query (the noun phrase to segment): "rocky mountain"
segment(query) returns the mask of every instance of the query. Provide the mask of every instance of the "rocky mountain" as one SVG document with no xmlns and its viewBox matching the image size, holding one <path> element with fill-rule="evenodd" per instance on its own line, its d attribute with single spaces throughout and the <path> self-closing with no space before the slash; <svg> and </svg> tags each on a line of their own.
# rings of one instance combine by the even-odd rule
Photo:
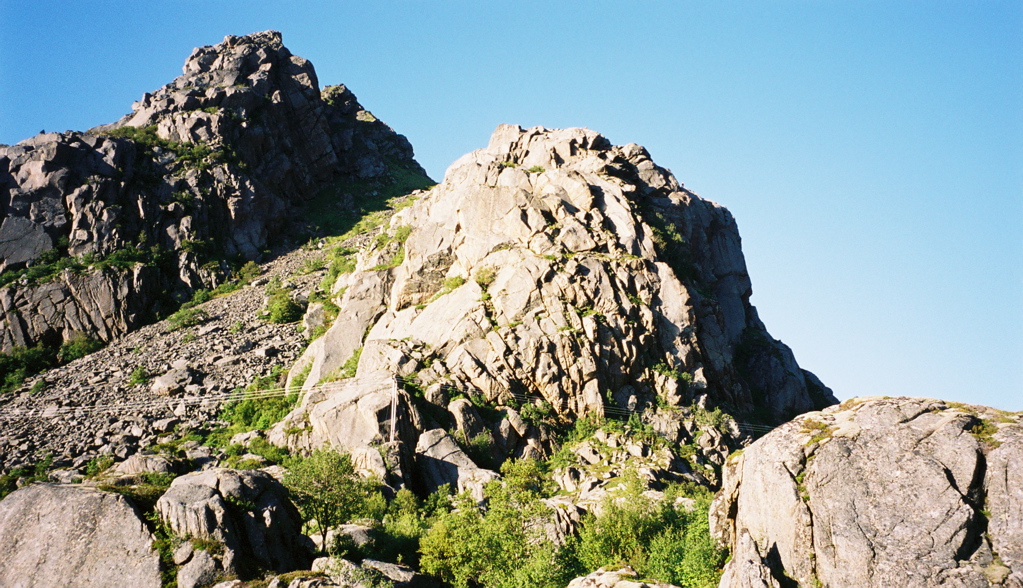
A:
<svg viewBox="0 0 1023 588">
<path fill-rule="evenodd" d="M 406 140 L 363 109 L 343 85 L 320 90 L 313 65 L 285 49 L 277 31 L 228 38 L 218 45 L 196 49 L 184 65 L 182 76 L 133 105 L 133 112 L 117 122 L 87 131 L 43 134 L 0 150 L 0 313 L 0 349 L 43 343 L 55 346 L 81 335 L 106 342 L 170 313 L 198 288 L 212 288 L 223 282 L 234 268 L 303 232 L 303 206 L 319 194 L 335 195 L 339 186 L 367 180 L 392 181 L 391 169 L 423 175 Z M 348 195 L 329 204 L 353 211 L 360 205 Z"/>
<path fill-rule="evenodd" d="M 270 439 L 298 450 L 330 443 L 356 452 L 385 438 L 376 414 L 390 404 L 392 376 L 403 378 L 402 444 L 407 462 L 423 428 L 448 428 L 448 421 L 428 418 L 414 396 L 445 410 L 452 394 L 478 395 L 482 403 L 496 405 L 503 417 L 484 424 L 495 432 L 500 448 L 498 458 L 550 455 L 552 437 L 543 429 L 501 424 L 524 406 L 549 412 L 554 422 L 569 422 L 589 414 L 641 414 L 675 442 L 692 442 L 695 428 L 677 415 L 723 407 L 731 414 L 770 423 L 837 402 L 813 374 L 800 369 L 786 346 L 770 337 L 749 301 L 751 289 L 734 220 L 727 210 L 686 190 L 638 145 L 614 146 L 599 134 L 583 129 L 551 130 L 501 126 L 486 148 L 463 157 L 450 167 L 443 182 L 394 216 L 374 245 L 358 255 L 353 273 L 341 275 L 331 287 L 340 310 L 337 319 L 292 368 L 292 375 L 303 374 L 306 395 L 301 406 L 276 428 Z M 720 464 L 729 447 L 738 448 L 741 436 L 736 428 L 705 449 L 707 460 Z M 354 378 L 327 391 L 315 390 L 356 359 Z"/>
<path fill-rule="evenodd" d="M 204 587 L 671 586 L 1021 586 L 1020 415 L 936 401 L 907 399 L 838 400 L 758 319 L 735 220 L 726 209 L 691 192 L 638 145 L 615 146 L 593 130 L 498 127 L 486 148 L 465 155 L 431 188 L 405 139 L 371 115 L 343 85 L 320 89 L 312 65 L 285 49 L 279 33 L 266 31 L 194 50 L 178 79 L 141 99 L 121 121 L 85 132 L 42 135 L 0 150 L 0 304 L 4 313 L 0 377 L 0 505 L 0 583 Z M 58 359 L 28 369 L 48 348 Z"/>
</svg>

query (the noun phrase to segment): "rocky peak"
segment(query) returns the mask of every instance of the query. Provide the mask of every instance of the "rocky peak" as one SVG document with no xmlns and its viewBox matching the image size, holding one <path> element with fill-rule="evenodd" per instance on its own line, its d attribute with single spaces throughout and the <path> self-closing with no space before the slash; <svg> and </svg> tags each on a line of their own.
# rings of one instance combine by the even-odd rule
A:
<svg viewBox="0 0 1023 588">
<path fill-rule="evenodd" d="M 0 339 L 2 349 L 44 341 L 56 344 L 78 333 L 107 341 L 172 310 L 198 288 L 213 288 L 232 270 L 227 260 L 251 260 L 300 231 L 300 207 L 310 198 L 351 180 L 391 181 L 390 170 L 396 166 L 423 175 L 406 140 L 362 108 L 344 86 L 320 90 L 312 64 L 283 47 L 280 33 L 270 31 L 242 37 L 230 36 L 216 46 L 197 48 L 185 63 L 183 75 L 132 105 L 134 111 L 117 122 L 88 131 L 40 135 L 0 150 L 0 272 L 0 303 L 4 319 Z M 350 210 L 359 206 L 350 195 L 337 198 L 336 207 Z"/>
<path fill-rule="evenodd" d="M 691 442 L 696 435 L 695 417 L 721 407 L 732 414 L 776 423 L 794 414 L 836 402 L 830 391 L 797 365 L 789 349 L 769 336 L 749 302 L 750 288 L 734 219 L 725 209 L 686 190 L 639 145 L 614 146 L 601 135 L 585 129 L 554 130 L 500 126 L 486 148 L 462 157 L 447 170 L 444 182 L 395 215 L 381 235 L 359 255 L 354 274 L 343 274 L 333 287 L 341 313 L 328 331 L 313 343 L 291 373 L 304 375 L 307 390 L 341 377 L 342 368 L 359 361 L 355 377 L 311 394 L 278 430 L 276 441 L 303 449 L 327 442 L 350 449 L 385 439 L 381 415 L 390 398 L 389 377 L 397 375 L 406 383 L 405 412 L 416 427 L 399 427 L 404 447 L 417 447 L 416 431 L 447 425 L 424 415 L 437 413 L 423 401 L 451 411 L 445 398 L 459 394 L 476 398 L 505 416 L 488 424 L 498 431 L 507 429 L 503 457 L 538 456 L 550 450 L 550 437 L 541 428 L 503 426 L 516 410 L 544 411 L 562 424 L 590 414 L 638 415 L 677 443 Z M 707 461 L 720 463 L 741 436 L 734 425 L 725 425 L 726 434 L 703 448 Z M 371 423 L 369 427 L 341 426 L 349 422 Z M 303 433 L 288 439 L 287 430 Z"/>
</svg>

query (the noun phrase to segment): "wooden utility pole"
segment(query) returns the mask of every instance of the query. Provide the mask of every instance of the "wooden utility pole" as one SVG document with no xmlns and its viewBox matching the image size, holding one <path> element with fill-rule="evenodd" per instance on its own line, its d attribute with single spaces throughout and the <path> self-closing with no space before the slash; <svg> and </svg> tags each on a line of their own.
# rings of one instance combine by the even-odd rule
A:
<svg viewBox="0 0 1023 588">
<path fill-rule="evenodd" d="M 392 381 L 392 393 L 390 417 L 390 443 L 393 444 L 395 440 L 396 430 L 396 419 L 398 395 L 398 389 L 397 376 Z"/>
</svg>

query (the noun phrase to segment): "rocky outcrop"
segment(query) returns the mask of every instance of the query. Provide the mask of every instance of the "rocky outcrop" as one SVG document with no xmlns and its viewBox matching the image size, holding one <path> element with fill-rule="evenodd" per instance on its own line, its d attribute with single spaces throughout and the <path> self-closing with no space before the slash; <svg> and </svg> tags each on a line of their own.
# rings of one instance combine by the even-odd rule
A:
<svg viewBox="0 0 1023 588">
<path fill-rule="evenodd" d="M 362 108 L 352 93 L 341 85 L 320 91 L 313 65 L 284 48 L 280 33 L 270 31 L 243 37 L 230 36 L 217 46 L 197 48 L 185 63 L 183 75 L 133 105 L 133 112 L 116 123 L 81 133 L 43 134 L 0 150 L 0 271 L 5 272 L 0 291 L 0 308 L 3 312 L 0 347 L 66 340 L 78 332 L 107 342 L 174 308 L 196 288 L 217 286 L 229 270 L 227 259 L 254 259 L 267 247 L 287 238 L 289 225 L 305 200 L 353 180 L 387 180 L 394 165 L 422 175 L 408 142 Z M 342 211 L 358 207 L 351 193 L 327 191 Z"/>
<path fill-rule="evenodd" d="M 688 443 L 696 438 L 693 422 L 681 427 L 679 406 L 704 411 L 717 407 L 773 423 L 837 401 L 813 375 L 800 369 L 788 348 L 768 335 L 749 301 L 751 291 L 734 220 L 725 209 L 688 191 L 637 145 L 614 146 L 599 134 L 583 129 L 551 130 L 501 126 L 487 148 L 464 156 L 450 167 L 443 182 L 391 217 L 389 225 L 359 257 L 355 273 L 342 275 L 332 289 L 341 310 L 336 321 L 295 366 L 291 374 L 306 373 L 307 398 L 286 424 L 309 423 L 308 437 L 325 439 L 340 434 L 313 415 L 327 412 L 366 382 L 397 375 L 426 415 L 421 430 L 441 427 L 461 431 L 466 442 L 486 431 L 498 449 L 495 458 L 541 456 L 551 448 L 544 427 L 522 421 L 515 406 L 536 418 L 564 422 L 592 413 L 620 416 L 638 412 L 672 440 Z M 719 464 L 742 435 L 726 418 L 722 427 L 699 444 L 708 461 Z M 461 401 L 448 406 L 448 399 L 460 395 L 497 409 L 481 424 Z M 354 380 L 332 392 L 316 388 L 350 367 L 358 359 Z M 375 435 L 387 417 L 382 396 L 368 427 Z M 416 446 L 416 438 L 403 440 L 409 448 Z"/>
<path fill-rule="evenodd" d="M 568 584 L 568 588 L 678 588 L 671 585 L 657 582 L 645 582 L 640 580 L 639 576 L 634 570 L 627 568 L 611 571 L 602 568 L 585 576 L 574 579 Z"/>
<path fill-rule="evenodd" d="M 1023 416 L 981 407 L 910 398 L 869 398 L 851 400 L 822 412 L 806 414 L 770 433 L 727 461 L 723 486 L 711 510 L 712 531 L 732 549 L 732 558 L 725 571 L 721 586 L 785 586 L 793 579 L 801 585 L 850 586 L 952 586 L 1023 585 L 1022 539 L 1020 533 L 1020 506 L 1023 500 L 1023 470 L 1018 465 L 1023 457 Z"/>
<path fill-rule="evenodd" d="M 416 448 L 416 464 L 429 492 L 433 492 L 446 483 L 455 492 L 469 491 L 477 500 L 482 500 L 484 486 L 499 476 L 496 472 L 478 467 L 443 429 L 432 429 L 423 433 L 419 438 Z"/>
<path fill-rule="evenodd" d="M 218 556 L 213 568 L 230 573 L 252 573 L 251 566 L 281 573 L 304 568 L 310 563 L 305 537 L 301 534 L 302 519 L 288 498 L 285 488 L 267 473 L 256 470 L 218 469 L 188 474 L 175 479 L 168 490 L 157 502 L 157 511 L 173 532 L 180 536 L 212 539 L 224 545 L 224 553 Z M 189 569 L 185 574 L 200 575 L 212 566 L 206 564 Z"/>
<path fill-rule="evenodd" d="M 34 484 L 14 492 L 0 502 L 0 585 L 9 587 L 90 586 L 130 586 L 159 588 L 161 584 L 159 555 L 153 547 L 153 538 L 135 508 L 122 495 L 73 486 L 56 486 L 48 484 Z"/>
</svg>

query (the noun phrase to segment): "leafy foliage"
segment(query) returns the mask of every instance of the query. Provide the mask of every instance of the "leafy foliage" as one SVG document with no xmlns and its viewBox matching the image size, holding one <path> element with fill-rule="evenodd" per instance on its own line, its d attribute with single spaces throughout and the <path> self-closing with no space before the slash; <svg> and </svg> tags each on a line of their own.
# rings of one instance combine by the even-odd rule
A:
<svg viewBox="0 0 1023 588">
<path fill-rule="evenodd" d="M 438 518 L 421 541 L 421 566 L 424 571 L 438 576 L 457 587 L 481 586 L 507 588 L 563 586 L 579 572 L 569 547 L 557 545 L 547 537 L 540 522 L 550 514 L 540 500 L 549 494 L 550 487 L 541 464 L 532 460 L 507 461 L 502 468 L 504 479 L 491 482 L 484 491 L 488 502 L 484 511 L 466 493 L 456 499 L 454 510 Z"/>
<path fill-rule="evenodd" d="M 204 310 L 196 308 L 185 308 L 183 307 L 167 318 L 168 330 L 174 331 L 198 325 L 208 320 L 209 316 Z"/>
<path fill-rule="evenodd" d="M 41 342 L 32 347 L 22 346 L 15 346 L 5 353 L 0 353 L 0 393 L 11 391 L 21 386 L 26 378 L 39 373 L 56 365 L 57 359 L 55 350 Z"/>
<path fill-rule="evenodd" d="M 227 446 L 230 439 L 236 434 L 254 430 L 267 430 L 286 416 L 297 402 L 301 383 L 292 387 L 286 395 L 232 400 L 225 403 L 221 409 L 219 419 L 227 422 L 229 426 L 211 432 L 205 439 L 206 443 L 219 446 Z M 272 390 L 282 386 L 286 373 L 283 366 L 277 366 L 266 376 L 257 378 L 243 389 L 236 389 L 234 393 L 240 396 L 246 392 L 254 392 Z M 273 457 L 263 455 L 271 461 L 280 462 L 284 457 L 279 455 Z"/>
<path fill-rule="evenodd" d="M 306 520 L 316 519 L 324 544 L 328 529 L 345 523 L 362 510 L 363 504 L 377 484 L 361 480 L 355 471 L 350 456 L 325 449 L 317 449 L 308 458 L 292 463 L 283 481 L 291 493 L 292 499 Z"/>
<path fill-rule="evenodd" d="M 24 478 L 23 484 L 28 484 L 37 481 L 45 481 L 47 478 L 47 474 L 52 464 L 52 456 L 48 456 L 31 467 L 16 468 L 0 476 L 0 500 L 18 488 L 18 480 Z"/>
<path fill-rule="evenodd" d="M 74 334 L 70 339 L 62 344 L 57 353 L 57 360 L 61 363 L 67 363 L 85 356 L 103 347 L 103 343 L 90 337 L 83 333 L 79 332 Z"/>
<path fill-rule="evenodd" d="M 654 501 L 643 497 L 640 484 L 631 483 L 621 495 L 609 497 L 600 515 L 587 517 L 580 532 L 578 555 L 585 568 L 590 570 L 605 566 L 630 565 L 642 575 L 686 587 L 711 587 L 717 585 L 726 554 L 717 547 L 709 533 L 708 512 L 712 496 L 706 489 L 694 486 L 669 486 L 664 500 Z M 688 501 L 676 502 L 679 497 L 691 499 L 693 506 L 687 507 Z"/>
</svg>

